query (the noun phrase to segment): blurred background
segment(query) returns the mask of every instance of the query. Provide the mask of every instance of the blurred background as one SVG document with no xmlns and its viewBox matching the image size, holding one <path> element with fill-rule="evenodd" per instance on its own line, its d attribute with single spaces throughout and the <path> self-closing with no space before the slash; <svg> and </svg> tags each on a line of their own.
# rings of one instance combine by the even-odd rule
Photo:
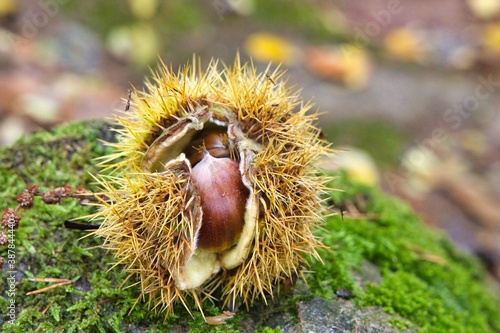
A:
<svg viewBox="0 0 500 333">
<path fill-rule="evenodd" d="M 346 170 L 353 179 L 382 187 L 388 193 L 402 197 L 420 213 L 426 223 L 447 232 L 460 248 L 482 258 L 495 279 L 500 280 L 500 0 L 369 0 L 106 0 L 69 1 L 63 0 L 0 0 L 0 145 L 10 145 L 23 135 L 73 120 L 109 117 L 117 110 L 124 110 L 128 89 L 133 85 L 140 89 L 144 78 L 160 59 L 174 68 L 186 63 L 195 52 L 206 66 L 212 57 L 231 63 L 238 49 L 243 59 L 253 58 L 257 66 L 264 69 L 270 61 L 288 70 L 289 83 L 301 89 L 304 100 L 312 99 L 322 113 L 320 124 L 327 138 L 343 151 L 335 160 L 336 165 Z M 351 215 L 362 214 L 351 210 Z"/>
</svg>

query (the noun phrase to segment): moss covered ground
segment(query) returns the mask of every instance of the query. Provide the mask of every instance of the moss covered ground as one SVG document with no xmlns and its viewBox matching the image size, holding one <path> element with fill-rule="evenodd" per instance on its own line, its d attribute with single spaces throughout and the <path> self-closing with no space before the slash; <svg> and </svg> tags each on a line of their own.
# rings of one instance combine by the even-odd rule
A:
<svg viewBox="0 0 500 333">
<path fill-rule="evenodd" d="M 308 282 L 315 294 L 329 298 L 340 287 L 353 291 L 356 296 L 353 301 L 359 306 L 381 306 L 386 312 L 400 315 L 404 320 L 398 320 L 393 323 L 401 329 L 415 323 L 419 332 L 500 332 L 500 316 L 498 316 L 498 297 L 492 296 L 488 290 L 484 269 L 477 259 L 459 252 L 444 234 L 422 225 L 421 221 L 405 203 L 381 193 L 376 189 L 353 183 L 340 176 L 333 183 L 336 188 L 343 189 L 343 192 L 331 191 L 331 199 L 338 206 L 349 203 L 370 218 L 352 218 L 335 216 L 329 219 L 321 236 L 332 251 L 323 251 L 322 257 L 326 264 L 309 277 Z M 360 286 L 355 277 L 363 274 L 361 268 L 365 262 L 376 265 L 380 273 L 377 281 Z"/>
<path fill-rule="evenodd" d="M 307 282 L 313 294 L 328 298 L 336 297 L 335 292 L 342 288 L 352 291 L 357 296 L 352 299 L 360 307 L 371 305 L 379 306 L 389 313 L 399 314 L 393 325 L 400 328 L 412 325 L 422 332 L 500 332 L 500 318 L 497 314 L 499 303 L 487 289 L 484 270 L 478 260 L 458 252 L 443 234 L 425 228 L 407 205 L 383 194 L 377 189 L 354 184 L 338 174 L 331 186 L 344 190 L 331 192 L 331 203 L 337 206 L 349 204 L 356 206 L 360 212 L 369 214 L 370 219 L 335 216 L 328 218 L 323 230 L 318 232 L 330 250 L 321 251 L 324 265 L 312 262 L 315 272 L 307 275 Z M 98 247 L 100 241 L 90 237 L 82 238 L 86 232 L 64 229 L 63 221 L 92 213 L 92 207 L 82 206 L 72 199 L 65 199 L 58 205 L 45 205 L 36 197 L 34 208 L 21 212 L 23 219 L 15 234 L 15 273 L 5 264 L 0 274 L 0 310 L 1 332 L 163 332 L 178 326 L 187 327 L 192 332 L 240 332 L 238 323 L 248 316 L 243 308 L 237 311 L 237 315 L 222 326 L 210 326 L 204 323 L 201 315 L 194 313 L 194 319 L 180 307 L 176 314 L 166 320 L 139 302 L 133 307 L 139 292 L 135 287 L 121 288 L 125 276 L 119 267 L 111 268 L 112 258 Z M 91 174 L 97 173 L 95 158 L 106 153 L 109 149 L 99 140 L 112 140 L 107 122 L 96 121 L 64 125 L 49 132 L 41 132 L 20 140 L 14 147 L 0 149 L 0 209 L 16 206 L 16 196 L 29 184 L 36 183 L 44 190 L 64 185 L 83 186 L 91 190 L 96 190 Z M 46 282 L 33 282 L 30 278 L 74 278 L 75 283 L 55 288 L 40 294 L 30 295 L 25 293 L 51 285 Z M 360 284 L 358 277 L 363 274 L 361 267 L 368 262 L 377 266 L 380 273 L 378 281 Z M 285 311 L 293 311 L 295 299 L 290 292 L 277 299 Z M 7 323 L 6 310 L 13 298 L 17 309 L 14 325 Z M 16 278 L 14 297 L 10 297 L 8 284 L 4 283 L 13 273 Z M 206 316 L 220 314 L 220 309 L 214 304 L 208 303 L 205 309 Z M 276 328 L 260 327 L 259 332 L 278 332 Z M 7 251 L 4 246 L 0 251 L 0 255 L 6 257 Z"/>
</svg>

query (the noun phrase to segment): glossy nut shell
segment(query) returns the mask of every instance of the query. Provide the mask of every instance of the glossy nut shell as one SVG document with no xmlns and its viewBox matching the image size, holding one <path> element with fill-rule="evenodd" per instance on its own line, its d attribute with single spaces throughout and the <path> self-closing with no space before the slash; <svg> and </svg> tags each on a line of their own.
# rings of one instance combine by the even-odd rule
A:
<svg viewBox="0 0 500 333">
<path fill-rule="evenodd" d="M 238 167 L 238 163 L 228 158 L 215 158 L 205 151 L 205 156 L 192 170 L 192 177 L 198 186 L 203 214 L 202 223 L 198 238 L 197 246 L 202 249 L 212 252 L 221 252 L 227 250 L 237 243 L 244 225 L 245 207 L 249 192 L 241 180 L 241 175 Z"/>
</svg>

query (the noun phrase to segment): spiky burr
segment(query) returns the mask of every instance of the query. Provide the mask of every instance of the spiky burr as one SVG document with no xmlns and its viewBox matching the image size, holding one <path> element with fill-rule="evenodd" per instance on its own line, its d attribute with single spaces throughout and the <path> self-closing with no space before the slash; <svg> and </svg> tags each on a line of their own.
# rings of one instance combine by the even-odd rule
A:
<svg viewBox="0 0 500 333">
<path fill-rule="evenodd" d="M 311 104 L 302 102 L 297 92 L 292 91 L 282 79 L 283 72 L 279 70 L 259 74 L 251 63 L 242 64 L 238 56 L 232 66 L 220 66 L 213 60 L 204 72 L 196 59 L 176 73 L 162 64 L 158 72 L 146 84 L 146 91 L 134 91 L 129 111 L 117 117 L 119 140 L 113 144 L 115 152 L 103 159 L 104 171 L 97 177 L 108 200 L 102 200 L 94 218 L 104 221 L 95 234 L 104 238 L 104 247 L 112 251 L 120 265 L 140 280 L 141 294 L 154 309 L 171 313 L 176 303 L 183 303 L 190 312 L 188 299 L 192 298 L 201 312 L 203 300 L 217 296 L 222 298 L 226 306 L 232 307 L 238 298 L 249 307 L 257 297 L 272 296 L 276 285 L 298 273 L 299 268 L 306 263 L 305 256 L 319 257 L 316 249 L 323 245 L 312 232 L 322 219 L 321 195 L 325 190 L 325 177 L 321 175 L 316 166 L 319 159 L 330 151 L 314 124 L 318 113 L 311 112 Z"/>
</svg>

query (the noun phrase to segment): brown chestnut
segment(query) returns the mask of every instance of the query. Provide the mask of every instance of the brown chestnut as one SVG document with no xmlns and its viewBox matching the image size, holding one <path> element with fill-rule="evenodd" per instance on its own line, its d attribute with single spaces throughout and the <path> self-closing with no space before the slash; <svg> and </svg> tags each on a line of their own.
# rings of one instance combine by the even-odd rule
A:
<svg viewBox="0 0 500 333">
<path fill-rule="evenodd" d="M 201 228 L 199 233 L 197 246 L 202 249 L 212 252 L 221 252 L 226 250 L 236 244 L 241 234 L 244 225 L 245 207 L 249 195 L 249 191 L 242 182 L 240 173 L 238 163 L 228 158 L 217 158 L 212 156 L 209 152 L 205 150 L 203 159 L 197 163 L 192 170 L 192 176 L 198 186 L 203 214 Z"/>
</svg>

